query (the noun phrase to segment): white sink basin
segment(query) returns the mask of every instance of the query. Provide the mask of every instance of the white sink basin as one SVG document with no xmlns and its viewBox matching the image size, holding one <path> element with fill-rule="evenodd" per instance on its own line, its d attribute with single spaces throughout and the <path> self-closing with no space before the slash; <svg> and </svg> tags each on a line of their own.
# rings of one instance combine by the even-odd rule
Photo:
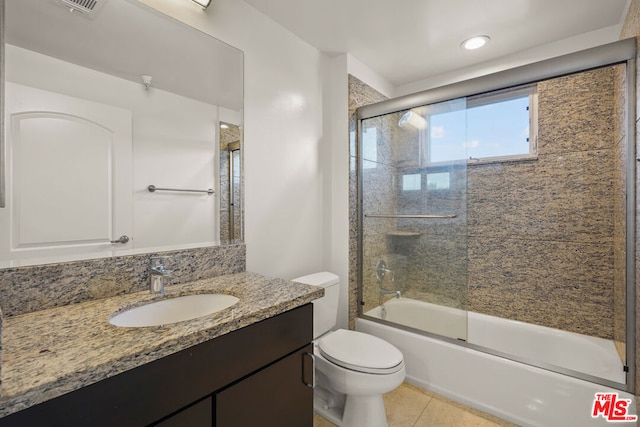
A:
<svg viewBox="0 0 640 427">
<path fill-rule="evenodd" d="M 193 319 L 212 314 L 234 305 L 240 300 L 232 295 L 218 294 L 196 294 L 165 299 L 130 309 L 111 317 L 109 321 L 112 325 L 123 327 L 143 327 L 163 325 Z"/>
</svg>

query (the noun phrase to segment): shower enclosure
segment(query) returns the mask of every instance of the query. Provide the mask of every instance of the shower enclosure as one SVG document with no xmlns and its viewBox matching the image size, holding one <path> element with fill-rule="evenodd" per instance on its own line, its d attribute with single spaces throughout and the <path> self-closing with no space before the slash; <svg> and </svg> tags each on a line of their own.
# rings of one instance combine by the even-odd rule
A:
<svg viewBox="0 0 640 427">
<path fill-rule="evenodd" d="M 359 316 L 374 321 L 623 390 L 634 391 L 635 342 L 634 337 L 635 176 L 635 57 L 633 41 L 625 41 L 492 75 L 362 107 L 357 112 L 357 176 Z"/>
</svg>

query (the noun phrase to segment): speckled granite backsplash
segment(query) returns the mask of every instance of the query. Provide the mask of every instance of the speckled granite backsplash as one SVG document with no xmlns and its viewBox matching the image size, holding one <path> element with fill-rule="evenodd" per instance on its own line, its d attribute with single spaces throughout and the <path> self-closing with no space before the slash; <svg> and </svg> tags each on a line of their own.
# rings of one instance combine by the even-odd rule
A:
<svg viewBox="0 0 640 427">
<path fill-rule="evenodd" d="M 146 290 L 149 285 L 149 259 L 153 256 L 171 256 L 166 265 L 175 272 L 168 278 L 167 285 L 189 282 L 222 275 L 243 272 L 246 268 L 246 247 L 243 243 L 202 248 L 89 260 L 56 264 L 0 269 L 0 307 L 4 316 L 12 316 L 55 307 Z"/>
</svg>

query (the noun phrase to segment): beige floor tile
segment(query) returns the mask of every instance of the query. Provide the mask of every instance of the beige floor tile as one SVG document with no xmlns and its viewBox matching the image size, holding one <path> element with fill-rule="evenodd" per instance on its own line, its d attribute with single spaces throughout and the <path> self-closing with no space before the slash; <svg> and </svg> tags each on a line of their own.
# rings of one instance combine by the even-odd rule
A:
<svg viewBox="0 0 640 427">
<path fill-rule="evenodd" d="M 404 382 L 401 386 L 402 387 L 408 388 L 416 391 L 420 393 L 424 394 L 428 396 L 436 396 L 435 394 L 427 390 L 412 384 Z"/>
<path fill-rule="evenodd" d="M 324 418 L 318 415 L 314 415 L 313 423 L 313 427 L 336 427 L 335 425 Z"/>
<path fill-rule="evenodd" d="M 497 427 L 501 425 L 495 422 L 442 400 L 437 398 L 432 398 L 427 407 L 416 423 L 414 427 L 451 427 L 455 426 L 476 427 Z"/>
<path fill-rule="evenodd" d="M 439 400 L 450 405 L 458 408 L 464 411 L 488 420 L 494 423 L 493 425 L 497 425 L 501 427 L 518 427 L 518 425 L 507 421 L 497 417 L 455 401 L 449 399 L 445 397 L 439 395 L 433 394 L 434 398 Z"/>
<path fill-rule="evenodd" d="M 389 427 L 509 427 L 516 427 L 516 425 L 435 394 L 407 383 L 403 383 L 400 387 L 383 396 Z M 314 415 L 314 427 L 336 427 L 335 425 L 318 415 Z"/>
<path fill-rule="evenodd" d="M 407 384 L 402 384 L 401 386 L 383 396 L 389 427 L 413 427 L 431 399 L 431 395 L 426 391 Z"/>
</svg>

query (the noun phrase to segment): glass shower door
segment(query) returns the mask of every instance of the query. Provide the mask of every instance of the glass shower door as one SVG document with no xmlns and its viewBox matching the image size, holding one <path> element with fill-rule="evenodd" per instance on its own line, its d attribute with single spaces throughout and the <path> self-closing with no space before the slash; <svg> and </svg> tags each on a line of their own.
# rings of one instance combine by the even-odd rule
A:
<svg viewBox="0 0 640 427">
<path fill-rule="evenodd" d="M 466 99 L 458 99 L 364 120 L 360 123 L 359 154 L 361 158 L 362 260 L 361 264 L 363 314 L 379 318 L 389 322 L 455 339 L 466 340 L 467 317 L 466 312 L 467 296 L 466 165 L 467 152 L 466 123 Z"/>
</svg>

